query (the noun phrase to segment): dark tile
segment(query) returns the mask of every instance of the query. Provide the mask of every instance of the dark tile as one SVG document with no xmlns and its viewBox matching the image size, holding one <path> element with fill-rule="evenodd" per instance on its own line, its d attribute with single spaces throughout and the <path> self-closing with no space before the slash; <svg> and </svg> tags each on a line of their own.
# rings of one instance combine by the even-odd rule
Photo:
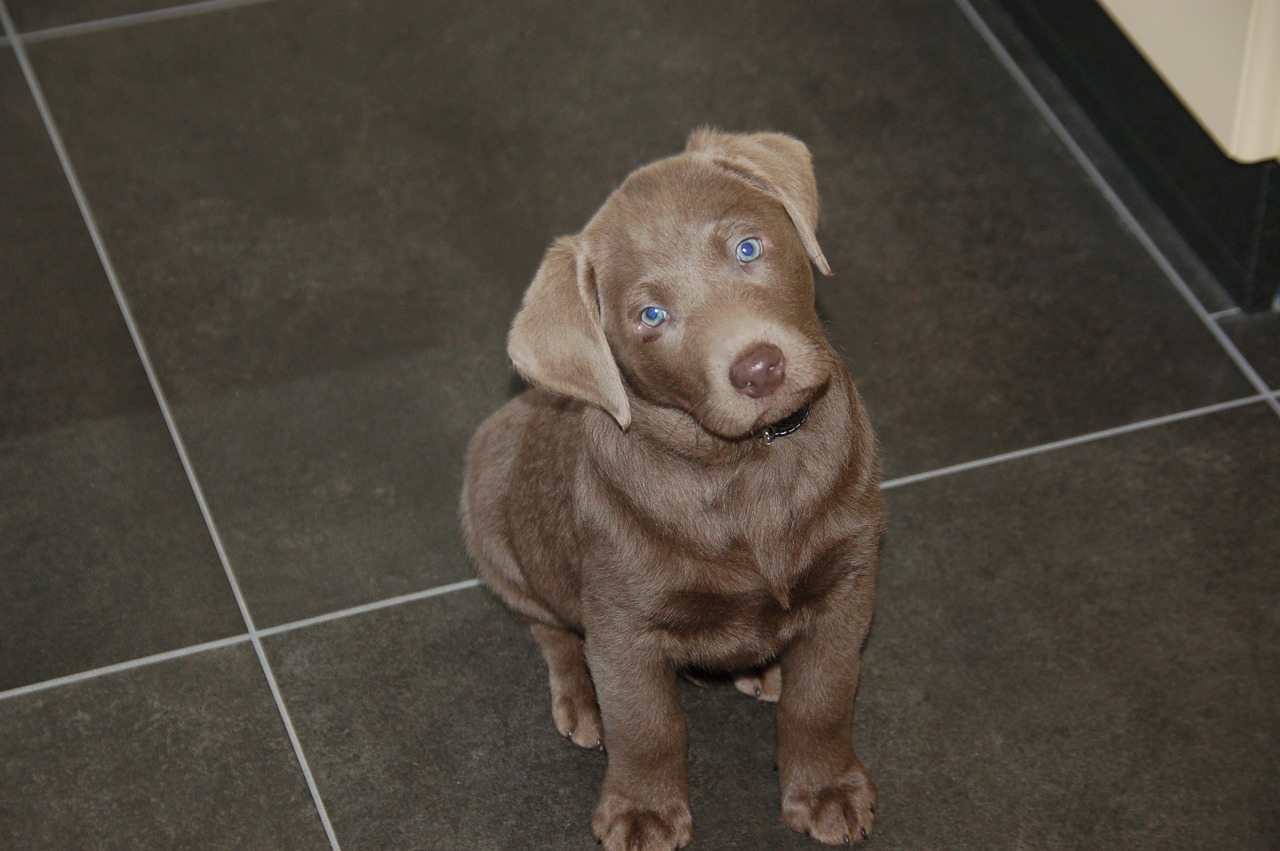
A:
<svg viewBox="0 0 1280 851">
<path fill-rule="evenodd" d="M 603 777 L 603 754 L 582 752 L 558 737 L 551 720 L 545 670 L 529 635 L 482 591 L 472 590 L 269 638 L 266 646 L 341 845 L 347 849 L 412 848 L 593 848 L 588 825 L 596 789 Z"/>
<path fill-rule="evenodd" d="M 828 166 L 820 149 L 817 162 L 827 218 L 821 236 L 836 277 L 819 283 L 818 299 L 865 395 L 881 437 L 889 478 L 1248 395 L 1250 387 L 1119 217 L 959 13 L 933 9 L 929 28 L 903 22 L 895 40 L 912 46 L 900 60 L 887 59 L 882 70 L 845 75 L 846 86 L 865 85 L 886 103 L 884 121 L 856 123 L 875 132 L 848 133 L 849 154 Z"/>
<path fill-rule="evenodd" d="M 258 627 L 264 627 L 419 590 L 472 576 L 458 537 L 457 506 L 466 443 L 476 424 L 505 397 L 509 381 L 485 353 L 465 348 L 449 354 L 431 352 L 253 390 L 239 391 L 209 402 L 181 407 L 176 414 L 216 514 L 227 550 Z"/>
<path fill-rule="evenodd" d="M 343 848 L 594 849 L 589 820 L 603 779 L 605 755 L 578 749 L 560 737 L 552 725 L 545 669 L 529 635 L 486 592 L 473 590 L 270 638 L 266 644 Z M 681 694 L 689 719 L 691 796 L 699 848 L 811 848 L 811 841 L 791 832 L 781 823 L 772 753 L 772 709 L 723 686 L 704 690 L 684 685 Z"/>
<path fill-rule="evenodd" d="M 1206 841 L 1229 848 L 1270 848 L 1280 827 L 1274 698 L 1280 683 L 1276 613 L 1280 608 L 1280 577 L 1274 569 L 1280 517 L 1280 423 L 1268 406 L 1258 405 L 892 490 L 875 625 L 864 660 L 866 672 L 859 703 L 867 759 L 879 769 L 883 847 L 1067 847 L 1194 848 Z"/>
<path fill-rule="evenodd" d="M 16 59 L 9 50 L 0 53 L 0 109 L 5 117 L 5 132 L 0 135 L 0 162 L 5 182 L 0 197 L 0 249 L 4 257 L 4 276 L 0 280 L 0 440 L 117 415 L 155 411 L 156 402 L 83 220 Z"/>
<path fill-rule="evenodd" d="M 578 228 L 628 167 L 676 149 L 688 128 L 705 122 L 792 130 L 814 146 L 828 214 L 822 237 L 839 277 L 823 286 L 821 300 L 880 414 L 891 474 L 910 472 L 1241 395 L 1247 387 L 1043 123 L 954 6 L 934 0 L 873 11 L 838 4 L 739 16 L 746 31 L 709 24 L 697 7 L 504 10 L 500 16 L 416 4 L 367 16 L 357 3 L 299 13 L 283 2 L 32 49 L 101 213 L 132 296 L 174 396 L 182 400 L 425 349 L 489 348 L 500 370 L 502 332 L 544 245 L 557 233 Z M 80 81 L 124 73 L 130 84 L 99 92 Z M 424 51 L 415 37 L 429 22 L 437 49 Z M 297 38 L 276 37 L 288 19 Z"/>
<path fill-rule="evenodd" d="M 0 691 L 43 680 L 242 632 L 244 627 L 188 481 L 92 244 L 12 55 L 0 55 L 0 110 L 5 114 L 5 132 L 0 135 L 0 163 L 6 177 L 0 195 L 0 253 L 5 257 L 0 283 L 0 560 Z"/>
<path fill-rule="evenodd" d="M 0 691 L 136 658 L 243 633 L 245 628 L 206 527 L 158 414 L 113 419 L 0 443 L 0 479 L 5 485 L 0 505 L 0 615 Z"/>
<path fill-rule="evenodd" d="M 350 1 L 318 5 L 281 2 L 32 45 L 31 53 L 83 179 L 233 555 L 268 622 L 457 576 L 461 566 L 422 567 L 446 552 L 462 437 L 511 387 L 503 347 L 505 330 L 544 248 L 555 235 L 577 229 L 630 167 L 678 149 L 689 128 L 702 124 L 791 130 L 814 146 L 828 214 L 822 237 L 839 278 L 822 284 L 820 301 L 867 394 L 892 477 L 1238 396 L 1251 390 L 1047 130 L 953 4 L 923 0 L 876 9 L 841 3 L 744 6 L 730 28 L 708 8 L 689 4 L 504 6 L 501 10 L 433 3 L 377 6 Z M 415 471 L 431 471 L 429 499 L 386 506 L 378 489 L 407 488 Z M 383 372 L 368 388 L 341 387 L 372 372 Z M 276 482 L 313 462 L 315 469 L 288 485 Z M 416 433 L 411 411 L 421 409 L 431 427 Z"/>
<path fill-rule="evenodd" d="M 1221 327 L 1270 388 L 1274 390 L 1280 389 L 1280 314 L 1272 313 L 1230 316 L 1220 320 Z"/>
<path fill-rule="evenodd" d="M 7 848 L 61 848 L 318 849 L 330 847 L 255 655 L 247 643 L 56 689 L 0 701 L 0 844 Z"/>
<path fill-rule="evenodd" d="M 1274 796 L 1280 752 L 1271 720 L 1278 667 L 1275 616 L 1280 583 L 1271 567 L 1280 497 L 1271 485 L 1280 466 L 1280 423 L 1266 406 L 1255 406 L 892 490 L 876 620 L 865 657 L 855 738 L 882 795 L 876 847 L 1194 847 L 1208 835 L 1227 848 L 1265 848 L 1280 823 Z M 603 755 L 575 750 L 552 730 L 543 666 L 529 636 L 484 591 L 468 591 L 270 638 L 267 647 L 344 847 L 591 848 L 588 825 L 603 770 Z M 771 710 L 722 685 L 704 689 L 681 685 L 690 731 L 690 781 L 698 848 L 809 848 L 812 843 L 787 831 L 778 818 Z"/>
</svg>

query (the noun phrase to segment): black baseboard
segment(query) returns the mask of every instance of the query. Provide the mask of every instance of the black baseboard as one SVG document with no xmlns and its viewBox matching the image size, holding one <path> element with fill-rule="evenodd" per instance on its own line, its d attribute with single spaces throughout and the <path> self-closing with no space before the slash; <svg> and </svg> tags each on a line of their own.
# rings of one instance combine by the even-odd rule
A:
<svg viewBox="0 0 1280 851">
<path fill-rule="evenodd" d="M 1280 288 L 1280 162 L 1274 160 L 1248 165 L 1237 163 L 1223 153 L 1095 0 L 998 0 L 1130 169 L 1235 301 L 1248 312 L 1270 309 Z"/>
</svg>

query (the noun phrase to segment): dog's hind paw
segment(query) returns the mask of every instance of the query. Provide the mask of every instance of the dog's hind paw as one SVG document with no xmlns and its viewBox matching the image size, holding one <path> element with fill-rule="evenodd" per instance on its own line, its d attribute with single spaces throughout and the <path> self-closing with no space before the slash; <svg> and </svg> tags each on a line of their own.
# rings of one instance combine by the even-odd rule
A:
<svg viewBox="0 0 1280 851">
<path fill-rule="evenodd" d="M 598 708 L 593 694 L 579 694 L 566 693 L 553 696 L 553 718 L 557 731 L 580 747 L 591 749 L 603 749 L 603 728 Z"/>
<path fill-rule="evenodd" d="M 755 669 L 734 674 L 734 683 L 737 689 L 744 694 L 765 702 L 775 703 L 779 700 L 781 692 L 782 675 L 780 665 L 775 663 L 763 669 Z"/>
</svg>

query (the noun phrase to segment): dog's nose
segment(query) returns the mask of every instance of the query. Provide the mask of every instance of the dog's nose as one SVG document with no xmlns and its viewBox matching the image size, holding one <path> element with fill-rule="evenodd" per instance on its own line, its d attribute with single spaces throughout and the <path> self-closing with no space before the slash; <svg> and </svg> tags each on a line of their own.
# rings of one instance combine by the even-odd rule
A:
<svg viewBox="0 0 1280 851">
<path fill-rule="evenodd" d="M 785 361 L 782 351 L 772 344 L 762 343 L 753 348 L 734 363 L 730 370 L 730 381 L 737 390 L 754 399 L 770 395 L 781 386 L 785 378 Z"/>
</svg>

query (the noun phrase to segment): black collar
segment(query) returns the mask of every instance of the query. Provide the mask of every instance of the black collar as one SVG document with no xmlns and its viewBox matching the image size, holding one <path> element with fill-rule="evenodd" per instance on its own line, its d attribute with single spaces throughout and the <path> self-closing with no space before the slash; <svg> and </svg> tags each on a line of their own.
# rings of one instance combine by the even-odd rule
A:
<svg viewBox="0 0 1280 851">
<path fill-rule="evenodd" d="M 789 435 L 800 429 L 806 421 L 811 409 L 811 403 L 806 402 L 803 406 L 789 416 L 770 425 L 765 427 L 761 433 L 763 441 L 766 445 L 770 445 L 775 439 Z"/>
</svg>

